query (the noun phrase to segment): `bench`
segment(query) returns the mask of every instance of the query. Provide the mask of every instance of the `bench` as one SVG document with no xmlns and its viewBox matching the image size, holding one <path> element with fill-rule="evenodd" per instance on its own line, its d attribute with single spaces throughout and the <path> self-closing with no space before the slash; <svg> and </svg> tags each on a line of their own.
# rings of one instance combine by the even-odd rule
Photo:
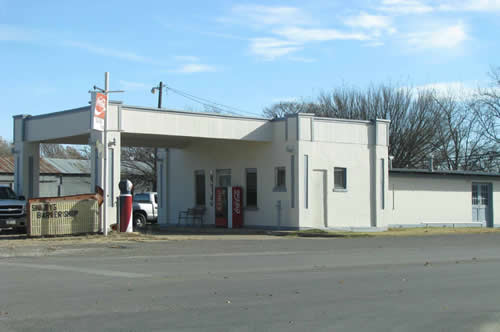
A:
<svg viewBox="0 0 500 332">
<path fill-rule="evenodd" d="M 181 223 L 181 220 L 186 220 L 186 225 L 187 223 L 190 219 L 193 225 L 197 219 L 199 221 L 201 226 L 203 226 L 204 218 L 204 216 L 206 209 L 205 207 L 196 207 L 192 208 L 188 208 L 188 210 L 184 211 L 180 211 L 178 217 L 178 225 L 182 224 Z"/>
</svg>

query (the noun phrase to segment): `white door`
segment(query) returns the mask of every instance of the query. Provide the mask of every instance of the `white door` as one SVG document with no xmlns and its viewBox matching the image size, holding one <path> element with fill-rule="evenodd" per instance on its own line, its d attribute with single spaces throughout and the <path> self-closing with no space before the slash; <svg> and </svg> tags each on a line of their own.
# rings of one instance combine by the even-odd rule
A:
<svg viewBox="0 0 500 332">
<path fill-rule="evenodd" d="M 489 208 L 491 194 L 490 193 L 490 185 L 487 183 L 472 183 L 472 215 L 473 221 L 482 222 L 486 226 L 492 227 L 490 223 Z"/>
<path fill-rule="evenodd" d="M 313 220 L 312 221 L 312 227 L 317 228 L 327 228 L 327 190 L 326 192 L 327 186 L 327 174 L 326 170 L 313 170 L 312 175 L 312 183 L 310 188 L 313 194 L 312 197 L 311 204 Z"/>
</svg>

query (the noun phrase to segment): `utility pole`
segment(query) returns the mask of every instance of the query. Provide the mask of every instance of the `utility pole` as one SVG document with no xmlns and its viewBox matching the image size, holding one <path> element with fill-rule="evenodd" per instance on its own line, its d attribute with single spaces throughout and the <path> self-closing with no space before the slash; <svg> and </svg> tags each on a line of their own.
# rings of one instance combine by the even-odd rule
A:
<svg viewBox="0 0 500 332">
<path fill-rule="evenodd" d="M 162 98 L 163 88 L 163 84 L 161 80 L 159 84 L 159 89 L 158 104 L 158 108 L 161 109 L 162 107 Z"/>
<path fill-rule="evenodd" d="M 158 86 L 154 87 L 151 89 L 151 93 L 155 94 L 156 90 L 160 91 L 159 92 L 158 97 L 158 109 L 162 109 L 162 98 L 163 90 L 164 86 L 162 81 L 160 81 Z M 157 190 L 157 156 L 158 148 L 154 147 L 154 158 L 153 169 L 155 181 L 153 182 L 153 186 L 152 191 L 156 192 Z"/>
<path fill-rule="evenodd" d="M 159 92 L 158 99 L 158 106 L 157 106 L 160 110 L 162 107 L 162 99 L 163 89 L 165 86 L 162 81 L 160 81 L 158 86 L 156 86 L 151 89 L 151 93 L 154 94 L 155 94 L 156 90 L 160 91 Z"/>
</svg>

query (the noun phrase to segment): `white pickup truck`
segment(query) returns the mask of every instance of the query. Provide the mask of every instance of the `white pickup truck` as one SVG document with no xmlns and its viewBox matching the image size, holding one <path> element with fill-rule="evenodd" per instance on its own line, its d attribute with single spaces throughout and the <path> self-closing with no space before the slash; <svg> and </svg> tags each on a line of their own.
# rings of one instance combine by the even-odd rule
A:
<svg viewBox="0 0 500 332">
<path fill-rule="evenodd" d="M 133 201 L 133 224 L 134 228 L 144 226 L 147 222 L 156 223 L 158 218 L 158 197 L 156 192 L 146 192 L 142 193 L 134 194 Z"/>
<path fill-rule="evenodd" d="M 13 190 L 8 186 L 4 185 L 0 185 L 0 229 L 8 229 L 12 228 L 21 231 L 26 231 L 27 222 L 26 217 L 26 202 L 25 197 L 21 196 L 17 196 Z"/>
</svg>

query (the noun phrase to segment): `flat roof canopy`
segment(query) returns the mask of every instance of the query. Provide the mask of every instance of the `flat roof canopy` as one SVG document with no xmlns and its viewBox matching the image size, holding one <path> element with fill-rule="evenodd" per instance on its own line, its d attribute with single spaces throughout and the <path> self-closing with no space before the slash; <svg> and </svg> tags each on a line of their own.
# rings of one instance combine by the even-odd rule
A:
<svg viewBox="0 0 500 332">
<path fill-rule="evenodd" d="M 131 106 L 127 106 L 116 102 L 111 102 L 108 109 L 108 131 L 121 132 L 121 146 L 134 146 L 176 148 L 181 148 L 196 140 L 222 140 L 256 142 L 271 142 L 273 135 L 271 121 L 266 119 L 222 115 L 218 114 L 189 112 Z M 22 115 L 13 118 L 24 118 L 23 137 L 25 141 L 58 144 L 73 144 L 84 145 L 88 144 L 91 130 L 91 113 L 90 106 L 36 116 Z"/>
</svg>

